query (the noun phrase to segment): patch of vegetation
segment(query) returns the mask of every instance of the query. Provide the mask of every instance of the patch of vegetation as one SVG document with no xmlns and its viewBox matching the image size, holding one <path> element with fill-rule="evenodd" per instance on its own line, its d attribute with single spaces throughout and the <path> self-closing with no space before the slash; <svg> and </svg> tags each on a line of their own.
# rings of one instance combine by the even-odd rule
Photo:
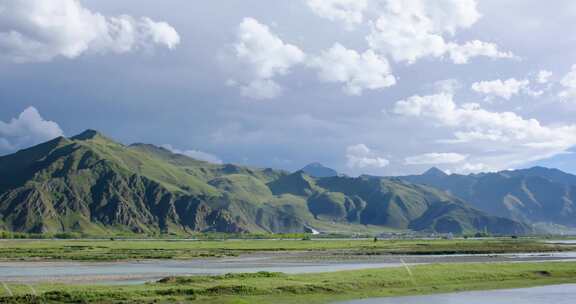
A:
<svg viewBox="0 0 576 304">
<path fill-rule="evenodd" d="M 183 284 L 196 283 L 207 280 L 218 281 L 230 279 L 244 279 L 267 278 L 277 278 L 287 276 L 283 273 L 277 272 L 272 272 L 260 271 L 262 272 L 250 273 L 230 273 L 223 275 L 204 277 L 195 276 L 177 277 L 167 277 L 162 279 L 158 281 L 158 283 L 167 284 Z"/>
</svg>

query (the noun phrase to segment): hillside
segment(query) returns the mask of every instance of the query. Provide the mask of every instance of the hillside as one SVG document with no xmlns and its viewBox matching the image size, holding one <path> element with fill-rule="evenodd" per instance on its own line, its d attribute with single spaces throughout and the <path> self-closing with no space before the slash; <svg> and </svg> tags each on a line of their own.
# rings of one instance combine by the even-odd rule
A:
<svg viewBox="0 0 576 304">
<path fill-rule="evenodd" d="M 278 170 L 252 168 L 234 165 L 218 165 L 196 160 L 149 144 L 122 145 L 93 130 L 89 130 L 70 138 L 59 138 L 0 158 L 0 229 L 24 232 L 83 232 L 92 234 L 127 233 L 167 233 L 184 234 L 194 232 L 302 232 L 312 229 L 323 231 L 342 231 L 404 229 L 460 233 L 482 231 L 505 234 L 518 234 L 530 231 L 527 226 L 513 221 L 488 215 L 472 208 L 463 201 L 439 190 L 398 180 L 365 177 L 355 178 L 336 176 L 316 179 L 301 171 L 291 174 Z"/>
<path fill-rule="evenodd" d="M 468 175 L 450 174 L 433 174 L 429 171 L 422 175 L 405 176 L 399 178 L 408 182 L 429 185 L 446 191 L 472 204 L 474 207 L 494 215 L 505 216 L 512 219 L 536 223 L 548 223 L 576 227 L 576 176 L 554 169 L 539 167 L 535 168 Z"/>
</svg>

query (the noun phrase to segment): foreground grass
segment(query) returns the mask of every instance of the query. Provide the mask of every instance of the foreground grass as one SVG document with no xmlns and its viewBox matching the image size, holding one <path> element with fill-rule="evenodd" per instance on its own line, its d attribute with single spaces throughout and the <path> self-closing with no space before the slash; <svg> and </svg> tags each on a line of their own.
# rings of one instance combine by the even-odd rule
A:
<svg viewBox="0 0 576 304">
<path fill-rule="evenodd" d="M 576 245 L 549 244 L 533 239 L 487 239 L 483 240 L 391 240 L 374 242 L 370 240 L 231 240 L 220 241 L 146 240 L 120 240 L 116 241 L 102 240 L 10 240 L 0 241 L 0 260 L 18 260 L 22 261 L 41 260 L 107 261 L 154 259 L 189 259 L 201 257 L 214 257 L 233 256 L 245 253 L 256 252 L 319 251 L 330 254 L 346 256 L 353 255 L 412 254 L 479 254 L 537 252 L 566 251 L 576 250 Z"/>
<path fill-rule="evenodd" d="M 41 285 L 35 287 L 38 296 L 33 296 L 30 286 L 16 285 L 8 286 L 15 296 L 7 296 L 6 291 L 0 291 L 0 303 L 176 303 L 181 302 L 210 303 L 328 303 L 332 301 L 359 298 L 425 294 L 472 290 L 526 287 L 551 284 L 576 283 L 576 263 L 520 263 L 498 264 L 443 264 L 415 266 L 410 268 L 390 268 L 329 273 L 293 275 L 276 273 L 236 274 L 206 277 L 180 277 L 168 278 L 156 283 L 137 286 L 87 286 Z"/>
</svg>

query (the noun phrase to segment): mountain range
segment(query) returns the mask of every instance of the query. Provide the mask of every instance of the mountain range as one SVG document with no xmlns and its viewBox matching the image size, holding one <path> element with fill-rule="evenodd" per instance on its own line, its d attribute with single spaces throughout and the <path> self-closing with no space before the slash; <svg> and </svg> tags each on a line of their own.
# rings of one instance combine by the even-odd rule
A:
<svg viewBox="0 0 576 304">
<path fill-rule="evenodd" d="M 433 168 L 421 175 L 404 176 L 397 178 L 408 182 L 431 186 L 443 190 L 447 193 L 458 197 L 469 203 L 474 207 L 489 214 L 503 216 L 511 219 L 528 223 L 544 223 L 561 225 L 571 227 L 576 227 L 576 176 L 559 170 L 541 167 L 535 167 L 527 169 L 512 170 L 490 173 L 485 173 L 465 175 L 455 174 L 446 174 L 439 169 Z"/>
<path fill-rule="evenodd" d="M 491 215 L 474 207 L 464 200 L 446 191 L 398 178 L 354 177 L 340 176 L 322 168 L 319 173 L 300 171 L 292 173 L 280 170 L 252 168 L 230 164 L 214 164 L 201 161 L 149 144 L 122 145 L 94 130 L 89 130 L 70 138 L 60 137 L 33 147 L 0 158 L 0 230 L 36 233 L 77 232 L 90 234 L 133 233 L 156 234 L 160 233 L 187 234 L 195 232 L 216 232 L 243 233 L 247 232 L 276 233 L 302 232 L 315 230 L 329 232 L 408 230 L 435 232 L 472 233 L 482 231 L 498 234 L 520 234 L 533 232 L 531 227 L 517 220 Z"/>
</svg>

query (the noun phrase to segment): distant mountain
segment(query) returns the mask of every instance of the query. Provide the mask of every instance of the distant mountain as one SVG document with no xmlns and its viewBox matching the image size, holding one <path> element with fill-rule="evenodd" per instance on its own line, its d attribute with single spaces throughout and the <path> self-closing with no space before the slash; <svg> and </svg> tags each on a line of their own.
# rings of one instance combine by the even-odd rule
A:
<svg viewBox="0 0 576 304">
<path fill-rule="evenodd" d="M 318 178 L 327 177 L 333 177 L 338 175 L 338 172 L 330 168 L 326 167 L 319 163 L 311 163 L 300 170 L 302 171 L 309 175 L 313 177 L 320 177 Z"/>
<path fill-rule="evenodd" d="M 411 229 L 420 231 L 466 233 L 480 231 L 487 231 L 500 234 L 520 234 L 530 232 L 530 227 L 512 220 L 488 215 L 473 208 L 462 200 L 433 188 L 396 179 L 366 177 L 354 178 L 338 176 L 318 178 L 301 171 L 290 174 L 280 170 L 251 168 L 229 164 L 219 165 L 196 160 L 153 145 L 146 144 L 122 145 L 93 130 L 89 130 L 71 138 L 62 137 L 0 158 L 0 230 L 27 232 L 82 232 L 92 234 L 127 233 L 166 233 L 185 234 L 193 232 L 302 232 L 312 229 L 323 231 L 344 231 L 372 229 Z"/>
<path fill-rule="evenodd" d="M 491 173 L 465 175 L 427 174 L 397 177 L 408 182 L 432 186 L 446 191 L 472 204 L 474 207 L 493 215 L 504 216 L 516 220 L 537 223 L 549 223 L 576 227 L 576 176 L 554 169 L 538 167 L 528 169 L 514 170 Z"/>
<path fill-rule="evenodd" d="M 547 168 L 538 166 L 533 168 L 500 172 L 506 175 L 513 176 L 540 177 L 545 178 L 553 182 L 558 183 L 569 185 L 576 185 L 576 176 L 562 171 L 557 169 Z"/>
<path fill-rule="evenodd" d="M 562 168 L 562 171 L 572 174 L 576 174 L 576 145 L 564 152 L 546 159 L 535 161 L 531 163 L 531 167 L 536 166 L 551 168 Z"/>
<path fill-rule="evenodd" d="M 447 176 L 447 174 L 443 171 L 435 167 L 432 168 L 428 170 L 424 173 L 421 175 L 431 178 L 442 178 Z"/>
</svg>

